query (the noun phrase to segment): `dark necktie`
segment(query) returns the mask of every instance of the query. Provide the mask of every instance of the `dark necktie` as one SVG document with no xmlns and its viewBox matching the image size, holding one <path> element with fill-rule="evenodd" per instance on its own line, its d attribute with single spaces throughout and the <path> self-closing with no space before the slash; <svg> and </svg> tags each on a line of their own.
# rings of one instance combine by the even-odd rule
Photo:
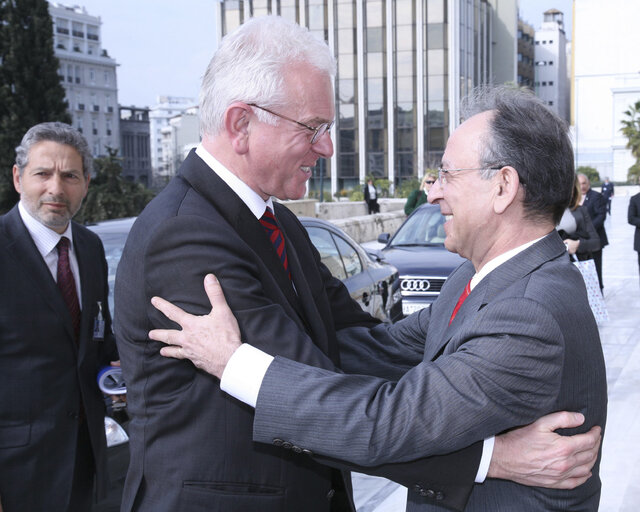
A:
<svg viewBox="0 0 640 512">
<path fill-rule="evenodd" d="M 463 303 L 470 293 L 471 289 L 470 291 L 471 279 L 467 284 L 464 290 L 460 296 L 450 318 L 449 324 L 450 326 L 459 310 Z"/>
<path fill-rule="evenodd" d="M 70 313 L 72 320 L 76 343 L 78 340 L 79 331 L 80 325 L 80 309 L 74 277 L 71 270 L 69 259 L 69 247 L 70 243 L 69 239 L 62 236 L 57 246 L 58 252 L 57 279 L 57 284 L 62 294 L 64 300 Z"/>
<path fill-rule="evenodd" d="M 291 274 L 288 267 L 288 261 L 283 234 L 278 226 L 274 215 L 270 208 L 267 208 L 260 220 L 261 223 L 269 239 L 273 245 L 282 264 L 290 279 L 291 279 Z"/>
</svg>

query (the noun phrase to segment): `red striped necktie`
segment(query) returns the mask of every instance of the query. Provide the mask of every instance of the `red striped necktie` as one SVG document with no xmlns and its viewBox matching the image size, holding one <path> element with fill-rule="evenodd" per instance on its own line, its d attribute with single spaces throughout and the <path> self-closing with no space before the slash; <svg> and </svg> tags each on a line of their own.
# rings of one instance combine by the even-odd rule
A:
<svg viewBox="0 0 640 512">
<path fill-rule="evenodd" d="M 471 279 L 467 284 L 464 290 L 460 296 L 450 318 L 449 324 L 450 326 L 459 310 L 463 303 L 470 293 L 471 289 L 470 291 Z"/>
<path fill-rule="evenodd" d="M 277 223 L 274 214 L 268 206 L 260 220 L 260 221 L 269 239 L 273 245 L 282 264 L 290 279 L 291 279 L 291 274 L 288 267 L 288 260 L 286 250 L 284 237 Z"/>
<path fill-rule="evenodd" d="M 62 236 L 57 245 L 58 253 L 57 276 L 57 284 L 61 292 L 66 305 L 70 313 L 74 330 L 76 343 L 79 338 L 80 318 L 81 314 L 74 277 L 71 270 L 69 259 L 69 247 L 70 243 L 69 239 Z"/>
</svg>

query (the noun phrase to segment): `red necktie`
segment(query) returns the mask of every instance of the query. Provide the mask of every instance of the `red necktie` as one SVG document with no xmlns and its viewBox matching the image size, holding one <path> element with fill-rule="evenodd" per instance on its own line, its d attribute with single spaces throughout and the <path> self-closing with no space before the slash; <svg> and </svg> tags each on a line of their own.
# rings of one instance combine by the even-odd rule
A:
<svg viewBox="0 0 640 512">
<path fill-rule="evenodd" d="M 281 231 L 277 224 L 275 217 L 270 208 L 267 208 L 260 220 L 261 223 L 269 239 L 272 243 L 281 262 L 290 279 L 291 279 L 291 274 L 288 268 L 288 260 L 285 245 L 285 241 Z"/>
<path fill-rule="evenodd" d="M 78 340 L 79 331 L 80 325 L 80 309 L 74 277 L 71 271 L 69 260 L 69 247 L 70 243 L 69 239 L 62 236 L 57 246 L 58 252 L 57 279 L 57 284 L 62 293 L 63 297 L 71 316 L 73 325 L 76 343 Z"/>
<path fill-rule="evenodd" d="M 464 290 L 460 296 L 450 318 L 449 324 L 450 326 L 459 310 L 463 303 L 470 293 L 471 289 L 470 291 L 471 279 L 467 284 Z"/>
</svg>

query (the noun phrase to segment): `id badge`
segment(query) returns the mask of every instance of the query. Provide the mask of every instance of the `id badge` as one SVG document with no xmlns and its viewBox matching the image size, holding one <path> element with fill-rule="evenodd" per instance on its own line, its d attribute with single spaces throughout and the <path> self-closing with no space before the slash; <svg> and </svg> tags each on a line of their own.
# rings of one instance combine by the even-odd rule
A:
<svg viewBox="0 0 640 512">
<path fill-rule="evenodd" d="M 102 304 L 99 300 L 97 303 L 98 308 L 98 312 L 94 320 L 93 339 L 97 341 L 102 341 L 104 338 L 104 331 L 105 325 L 104 318 L 102 312 Z"/>
</svg>

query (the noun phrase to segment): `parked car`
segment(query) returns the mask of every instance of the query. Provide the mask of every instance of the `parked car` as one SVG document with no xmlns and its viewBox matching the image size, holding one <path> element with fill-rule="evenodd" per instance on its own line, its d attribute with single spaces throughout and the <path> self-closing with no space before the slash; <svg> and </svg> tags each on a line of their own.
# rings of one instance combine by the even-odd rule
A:
<svg viewBox="0 0 640 512">
<path fill-rule="evenodd" d="M 394 321 L 402 316 L 401 296 L 399 290 L 399 283 L 397 269 L 387 263 L 378 261 L 343 231 L 327 221 L 315 218 L 301 217 L 301 221 L 309 233 L 312 242 L 320 253 L 322 260 L 332 273 L 336 277 L 344 282 L 351 296 L 367 311 L 374 316 L 384 321 Z M 87 227 L 98 234 L 103 243 L 109 269 L 108 278 L 110 291 L 109 306 L 113 313 L 113 289 L 116 271 L 127 236 L 136 218 L 124 218 L 99 222 Z"/>
<path fill-rule="evenodd" d="M 398 272 L 396 268 L 368 253 L 346 233 L 331 223 L 321 219 L 306 217 L 300 217 L 301 222 L 307 230 L 312 242 L 320 254 L 322 262 L 326 265 L 333 275 L 344 282 L 352 298 L 356 300 L 366 312 L 384 321 L 394 321 L 402 317 L 402 300 L 399 288 Z"/>
<path fill-rule="evenodd" d="M 400 286 L 402 298 L 402 311 L 405 316 L 431 305 L 436 300 L 444 283 L 453 270 L 466 260 L 456 254 L 449 251 L 444 247 L 445 234 L 444 229 L 445 218 L 440 212 L 439 205 L 424 204 L 413 212 L 404 222 L 392 237 L 387 232 L 379 235 L 378 242 L 385 245 L 380 249 L 372 251 L 374 254 L 396 267 L 400 275 Z"/>
</svg>

